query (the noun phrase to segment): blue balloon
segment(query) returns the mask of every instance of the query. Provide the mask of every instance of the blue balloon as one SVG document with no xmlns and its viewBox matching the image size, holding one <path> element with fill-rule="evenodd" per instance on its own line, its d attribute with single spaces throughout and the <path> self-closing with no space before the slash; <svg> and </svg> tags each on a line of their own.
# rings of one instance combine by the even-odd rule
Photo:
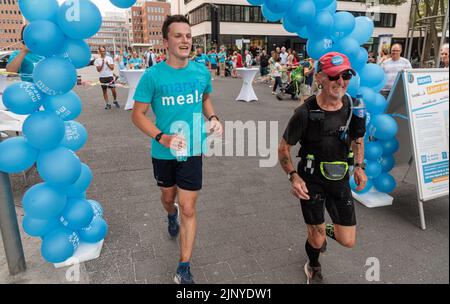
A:
<svg viewBox="0 0 450 304">
<path fill-rule="evenodd" d="M 79 96 L 75 92 L 71 91 L 63 95 L 59 95 L 53 96 L 46 95 L 43 104 L 44 107 L 47 112 L 54 112 L 61 119 L 65 121 L 74 120 L 79 116 L 82 111 L 82 102 Z"/>
<path fill-rule="evenodd" d="M 55 21 L 57 12 L 59 7 L 57 0 L 19 0 L 19 7 L 22 14 L 27 20 L 31 22 L 35 20 L 46 20 Z"/>
<path fill-rule="evenodd" d="M 110 0 L 112 4 L 120 8 L 122 8 L 124 9 L 132 7 L 136 2 L 136 0 Z M 254 1 L 259 2 L 256 0 L 251 0 Z M 261 1 L 265 1 L 263 0 L 258 0 Z M 250 0 L 249 2 L 251 3 Z"/>
<path fill-rule="evenodd" d="M 28 144 L 24 137 L 12 137 L 0 143 L 0 171 L 5 172 L 10 174 L 15 173 L 19 173 L 25 171 L 31 167 L 35 163 L 38 156 L 39 151 Z"/>
<path fill-rule="evenodd" d="M 328 11 L 324 10 L 318 12 L 315 19 L 311 23 L 307 24 L 308 34 L 309 32 L 309 37 L 313 37 L 316 39 L 330 35 L 333 28 L 334 23 L 334 19 L 332 14 Z"/>
<path fill-rule="evenodd" d="M 383 149 L 381 145 L 378 141 L 374 141 L 367 143 L 364 150 L 365 150 L 365 157 L 366 159 L 376 161 L 380 159 L 383 153 Z"/>
<path fill-rule="evenodd" d="M 362 95 L 364 101 L 366 105 L 366 109 L 368 104 L 371 105 L 375 103 L 376 103 L 376 94 L 372 89 L 362 86 L 361 86 L 359 90 L 359 94 Z M 373 112 L 368 111 L 371 113 Z"/>
<path fill-rule="evenodd" d="M 87 199 L 87 197 L 86 192 L 81 192 L 83 193 L 77 193 L 73 195 L 68 195 L 68 199 Z"/>
<path fill-rule="evenodd" d="M 385 76 L 384 70 L 379 65 L 371 63 L 364 65 L 360 72 L 361 82 L 362 87 L 363 86 L 369 87 L 373 87 L 379 84 L 384 80 Z"/>
<path fill-rule="evenodd" d="M 357 74 L 353 77 L 352 77 L 349 83 L 349 85 L 347 89 L 347 93 L 351 95 L 352 97 L 356 98 L 359 92 L 360 88 L 360 78 L 358 74 Z"/>
<path fill-rule="evenodd" d="M 399 148 L 399 144 L 398 140 L 394 137 L 390 138 L 392 139 L 379 141 L 383 149 L 383 156 L 395 154 L 398 150 Z"/>
<path fill-rule="evenodd" d="M 344 38 L 338 40 L 335 44 L 334 47 L 337 52 L 345 54 L 350 60 L 351 62 L 356 60 L 354 59 L 359 55 L 360 49 L 360 48 L 357 42 L 353 38 L 349 37 L 342 37 Z M 361 74 L 360 77 L 362 77 Z M 362 79 L 361 82 L 362 84 Z"/>
<path fill-rule="evenodd" d="M 45 235 L 61 226 L 61 224 L 58 218 L 53 218 L 45 220 L 33 218 L 29 216 L 25 215 L 23 219 L 22 225 L 25 232 L 29 235 L 33 237 L 44 237 Z"/>
<path fill-rule="evenodd" d="M 352 68 L 356 70 L 356 71 L 360 71 L 367 63 L 368 59 L 368 54 L 367 50 L 363 47 L 360 47 L 357 55 L 351 58 L 349 58 L 351 62 Z"/>
<path fill-rule="evenodd" d="M 376 115 L 381 114 L 385 112 L 387 106 L 387 102 L 383 95 L 376 93 L 375 95 L 375 99 L 371 100 L 371 102 L 366 102 L 366 108 L 372 115 Z"/>
<path fill-rule="evenodd" d="M 102 240 L 106 237 L 108 230 L 108 226 L 106 222 L 103 218 L 99 217 L 95 217 L 89 225 L 89 226 L 85 227 L 80 230 L 79 231 L 80 240 L 87 243 L 96 243 Z"/>
<path fill-rule="evenodd" d="M 37 160 L 37 169 L 42 179 L 54 187 L 63 188 L 67 187 L 75 183 L 80 176 L 81 172 L 81 164 L 80 160 L 73 151 L 63 147 L 58 147 L 52 150 L 46 150 L 41 152 Z"/>
<path fill-rule="evenodd" d="M 376 161 L 367 160 L 366 167 L 365 171 L 368 178 L 373 179 L 378 177 L 382 172 L 382 168 L 380 164 Z"/>
<path fill-rule="evenodd" d="M 331 5 L 334 0 L 314 0 L 314 3 L 317 9 L 323 9 Z"/>
<path fill-rule="evenodd" d="M 256 5 L 254 6 L 259 5 L 265 4 L 263 3 L 267 0 L 246 0 L 252 5 Z"/>
<path fill-rule="evenodd" d="M 283 18 L 282 23 L 283 28 L 288 32 L 293 33 L 297 31 L 298 29 L 297 27 L 290 22 L 287 18 Z"/>
<path fill-rule="evenodd" d="M 78 40 L 67 38 L 62 48 L 63 51 L 62 56 L 70 61 L 77 69 L 85 67 L 90 63 L 91 57 L 91 51 L 89 45 L 83 40 Z"/>
<path fill-rule="evenodd" d="M 94 212 L 89 202 L 83 199 L 69 199 L 64 210 L 63 211 L 60 218 L 63 225 L 71 229 L 75 230 L 79 230 L 89 225 L 94 217 Z"/>
<path fill-rule="evenodd" d="M 12 84 L 7 87 L 3 94 L 3 102 L 6 108 L 12 112 L 16 114 L 23 115 L 27 115 L 33 113 L 38 110 L 44 100 L 44 96 L 34 84 L 29 82 L 17 82 Z"/>
<path fill-rule="evenodd" d="M 292 5 L 289 9 L 286 15 L 286 19 L 293 25 L 298 28 L 313 23 L 316 16 L 316 8 L 312 0 L 304 0 L 300 1 L 294 1 Z"/>
<path fill-rule="evenodd" d="M 80 176 L 74 184 L 70 185 L 67 189 L 66 193 L 67 193 L 68 197 L 73 198 L 79 196 L 87 190 L 91 183 L 93 178 L 93 175 L 91 170 L 86 164 L 82 163 L 81 168 L 81 172 Z"/>
<path fill-rule="evenodd" d="M 350 36 L 356 40 L 361 45 L 365 43 L 372 37 L 374 29 L 374 24 L 373 20 L 366 16 L 360 16 L 355 18 L 355 25 L 354 29 L 350 34 Z"/>
<path fill-rule="evenodd" d="M 308 31 L 307 26 L 303 26 L 298 32 L 297 30 L 297 35 L 302 38 L 305 39 L 310 39 L 309 29 Z"/>
<path fill-rule="evenodd" d="M 87 200 L 90 204 L 94 212 L 94 217 L 103 217 L 104 211 L 103 213 L 103 209 L 101 205 L 101 204 L 94 200 L 88 199 L 90 200 Z"/>
<path fill-rule="evenodd" d="M 321 10 L 326 10 L 330 12 L 331 14 L 335 14 L 337 9 L 337 2 L 338 1 L 334 0 L 331 3 L 331 4 Z"/>
<path fill-rule="evenodd" d="M 398 130 L 398 125 L 394 118 L 389 115 L 385 114 L 380 114 L 372 117 L 369 129 L 369 133 L 374 136 L 378 139 L 383 140 L 389 140 L 393 138 L 397 134 Z"/>
<path fill-rule="evenodd" d="M 340 39 L 347 36 L 348 35 L 354 30 L 355 24 L 355 18 L 351 13 L 344 11 L 340 12 L 338 12 L 334 14 L 334 27 L 332 33 L 332 37 L 337 38 L 335 39 Z"/>
<path fill-rule="evenodd" d="M 68 93 L 77 83 L 77 73 L 75 68 L 71 62 L 59 57 L 50 57 L 52 58 L 47 58 L 39 62 L 36 66 L 33 73 L 33 79 L 37 87 L 43 92 L 48 95 L 54 96 L 55 95 L 60 95 Z"/>
<path fill-rule="evenodd" d="M 69 229 L 63 227 L 50 232 L 44 238 L 41 247 L 41 253 L 45 260 L 50 263 L 61 263 L 72 257 L 79 245 L 79 237 L 77 233 Z"/>
<path fill-rule="evenodd" d="M 53 218 L 58 217 L 65 207 L 67 200 L 65 193 L 53 187 L 46 183 L 41 183 L 34 186 L 27 190 L 23 198 L 23 207 L 26 215 L 32 218 L 47 220 Z"/>
<path fill-rule="evenodd" d="M 65 127 L 65 134 L 61 142 L 61 146 L 65 147 L 75 152 L 79 151 L 85 144 L 87 140 L 88 136 L 87 132 L 84 126 L 80 123 L 76 121 L 64 121 Z"/>
<path fill-rule="evenodd" d="M 25 121 L 23 125 L 23 133 L 27 140 L 30 145 L 37 149 L 52 149 L 56 147 L 61 141 L 64 135 L 65 130 L 63 121 L 55 114 L 50 112 L 44 111 L 36 112 L 30 115 Z"/>
<path fill-rule="evenodd" d="M 382 156 L 382 158 L 380 164 L 382 168 L 383 172 L 388 172 L 392 170 L 395 166 L 395 159 L 393 155 L 384 155 L 386 156 Z"/>
<path fill-rule="evenodd" d="M 307 50 L 308 56 L 316 60 L 320 59 L 320 57 L 321 57 L 327 53 L 330 52 L 333 47 L 333 42 L 329 37 L 325 37 L 317 40 L 313 39 L 309 39 L 307 42 L 306 48 Z"/>
<path fill-rule="evenodd" d="M 354 178 L 353 174 L 350 178 L 350 186 L 353 191 L 359 194 L 363 194 L 368 192 L 372 189 L 373 185 L 371 180 L 369 179 L 367 180 L 366 185 L 362 190 L 358 191 L 356 191 L 356 190 L 358 186 L 355 181 Z"/>
<path fill-rule="evenodd" d="M 99 10 L 95 4 L 88 0 L 79 0 L 75 2 L 67 0 L 59 8 L 57 17 L 59 25 L 64 33 L 69 37 L 73 39 L 85 39 L 91 37 L 97 33 L 101 26 L 102 22 L 102 17 Z"/>
<path fill-rule="evenodd" d="M 64 43 L 65 38 L 63 33 L 58 26 L 54 23 L 50 21 L 44 20 L 37 20 L 30 23 L 25 29 L 23 35 L 24 40 L 26 45 L 29 50 L 38 55 L 49 57 L 57 53 L 62 47 Z"/>
<path fill-rule="evenodd" d="M 381 192 L 386 193 L 391 193 L 396 187 L 396 182 L 392 175 L 388 173 L 381 173 L 377 178 L 373 180 L 373 183 L 376 189 Z"/>
<path fill-rule="evenodd" d="M 377 85 L 373 86 L 372 85 L 372 89 L 376 92 L 378 92 L 382 90 L 385 86 L 387 82 L 387 78 L 386 74 L 385 74 L 382 80 L 383 81 L 380 81 Z"/>
<path fill-rule="evenodd" d="M 280 14 L 284 13 L 289 9 L 290 9 L 293 3 L 293 0 L 266 0 L 265 3 L 265 4 L 270 11 L 276 14 Z"/>
<path fill-rule="evenodd" d="M 276 22 L 280 20 L 284 17 L 284 13 L 278 14 L 274 13 L 267 8 L 267 6 L 263 5 L 262 4 L 262 8 L 261 6 L 263 16 L 269 21 L 272 22 Z"/>
</svg>

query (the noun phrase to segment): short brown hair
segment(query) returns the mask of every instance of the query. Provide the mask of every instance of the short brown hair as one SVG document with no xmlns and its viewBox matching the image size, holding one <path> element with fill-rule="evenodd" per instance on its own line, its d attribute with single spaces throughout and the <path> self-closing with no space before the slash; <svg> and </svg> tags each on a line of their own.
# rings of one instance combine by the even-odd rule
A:
<svg viewBox="0 0 450 304">
<path fill-rule="evenodd" d="M 183 15 L 173 15 L 171 16 L 167 16 L 163 24 L 162 31 L 163 37 L 164 39 L 168 39 L 168 34 L 170 25 L 173 23 L 179 22 L 180 23 L 185 23 L 189 25 L 190 27 L 190 23 L 188 19 Z"/>
</svg>

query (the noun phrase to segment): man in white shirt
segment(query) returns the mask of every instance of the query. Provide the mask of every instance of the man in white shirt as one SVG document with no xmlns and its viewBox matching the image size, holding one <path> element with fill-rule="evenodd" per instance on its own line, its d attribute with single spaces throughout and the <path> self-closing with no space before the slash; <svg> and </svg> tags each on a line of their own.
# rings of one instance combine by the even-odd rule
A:
<svg viewBox="0 0 450 304">
<path fill-rule="evenodd" d="M 281 65 L 287 65 L 287 59 L 289 55 L 286 51 L 286 47 L 285 49 L 284 45 L 281 49 L 281 51 L 279 55 L 281 59 Z"/>
<path fill-rule="evenodd" d="M 114 100 L 113 102 L 116 108 L 121 108 L 117 100 L 117 94 L 115 88 L 115 79 L 113 71 L 114 71 L 114 64 L 113 59 L 109 56 L 107 56 L 106 49 L 103 47 L 99 47 L 100 58 L 97 58 L 94 62 L 95 67 L 96 65 L 97 70 L 100 74 L 100 81 L 102 89 L 104 99 L 105 103 L 105 109 L 107 110 L 111 109 L 111 105 L 108 98 L 107 89 L 110 88 L 112 92 Z"/>
<path fill-rule="evenodd" d="M 252 66 L 252 57 L 249 51 L 247 50 L 245 50 L 245 67 L 247 68 L 251 68 Z"/>
<path fill-rule="evenodd" d="M 147 68 L 152 67 L 155 63 L 156 65 L 156 57 L 151 48 L 149 48 L 147 52 L 145 54 L 145 64 Z"/>
<path fill-rule="evenodd" d="M 402 46 L 399 44 L 394 44 L 391 48 L 391 58 L 384 61 L 381 65 L 387 77 L 387 81 L 385 86 L 380 93 L 386 98 L 388 97 L 396 78 L 398 73 L 406 69 L 411 69 L 412 67 L 410 62 L 405 58 L 401 57 L 402 50 Z"/>
</svg>

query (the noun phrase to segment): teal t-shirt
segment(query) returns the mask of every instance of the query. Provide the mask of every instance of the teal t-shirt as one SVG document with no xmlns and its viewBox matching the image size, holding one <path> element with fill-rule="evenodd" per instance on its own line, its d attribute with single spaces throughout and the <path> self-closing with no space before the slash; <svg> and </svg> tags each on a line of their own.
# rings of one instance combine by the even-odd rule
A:
<svg viewBox="0 0 450 304">
<path fill-rule="evenodd" d="M 32 74 L 37 63 L 41 61 L 44 57 L 29 52 L 25 57 L 19 70 L 18 73 L 23 74 L 27 74 L 20 77 L 22 81 L 33 82 Z M 8 60 L 8 64 L 12 62 L 17 55 L 18 55 L 20 51 L 14 51 L 10 56 Z"/>
<path fill-rule="evenodd" d="M 196 55 L 194 59 L 195 62 L 202 64 L 206 66 L 209 61 L 210 61 L 208 56 L 205 54 L 201 54 L 200 56 Z"/>
<path fill-rule="evenodd" d="M 216 53 L 212 53 L 208 55 L 209 60 L 212 65 L 217 65 L 217 55 Z"/>
<path fill-rule="evenodd" d="M 219 52 L 218 54 L 219 62 L 221 63 L 225 63 L 227 55 L 226 52 Z"/>
<path fill-rule="evenodd" d="M 130 60 L 129 58 L 128 64 L 133 65 L 134 65 L 134 69 L 139 69 L 139 65 L 142 65 L 143 64 L 143 60 L 140 58 L 131 58 Z"/>
<path fill-rule="evenodd" d="M 137 87 L 134 97 L 135 102 L 150 103 L 156 118 L 155 124 L 164 134 L 176 134 L 180 126 L 188 145 L 188 156 L 196 156 L 206 152 L 202 144 L 205 142 L 206 137 L 203 113 L 203 95 L 212 93 L 212 88 L 210 72 L 204 65 L 189 61 L 187 66 L 180 69 L 176 69 L 163 62 L 146 70 Z M 156 159 L 172 160 L 177 158 L 172 151 L 152 139 L 151 147 L 152 157 Z"/>
</svg>

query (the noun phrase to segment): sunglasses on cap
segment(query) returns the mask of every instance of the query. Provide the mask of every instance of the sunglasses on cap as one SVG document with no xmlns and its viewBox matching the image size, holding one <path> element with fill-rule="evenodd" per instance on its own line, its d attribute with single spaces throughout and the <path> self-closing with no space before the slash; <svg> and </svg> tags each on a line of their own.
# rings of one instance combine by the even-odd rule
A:
<svg viewBox="0 0 450 304">
<path fill-rule="evenodd" d="M 350 80 L 353 76 L 353 75 L 350 71 L 346 71 L 338 75 L 334 76 L 327 75 L 327 76 L 330 81 L 336 81 L 340 79 L 342 77 L 343 80 L 345 81 Z"/>
</svg>

